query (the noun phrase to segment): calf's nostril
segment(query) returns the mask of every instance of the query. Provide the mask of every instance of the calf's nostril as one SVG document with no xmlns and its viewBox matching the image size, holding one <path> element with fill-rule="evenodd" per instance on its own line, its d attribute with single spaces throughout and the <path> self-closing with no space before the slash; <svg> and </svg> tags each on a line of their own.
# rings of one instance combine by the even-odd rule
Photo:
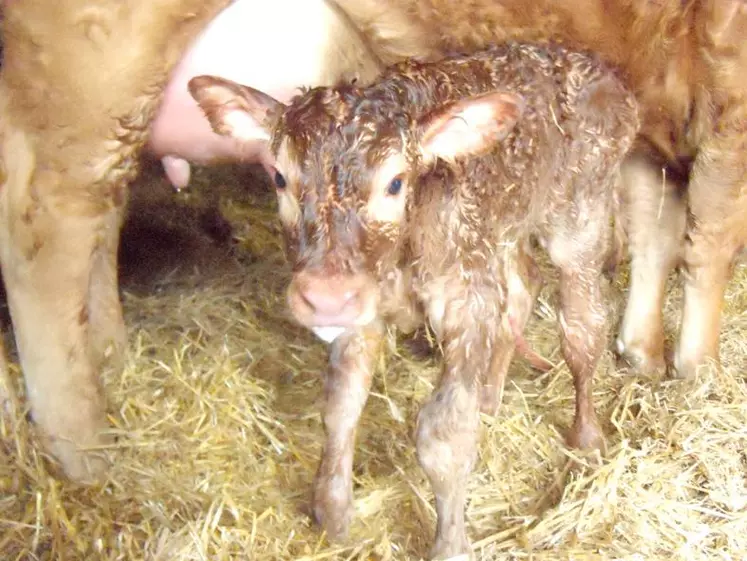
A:
<svg viewBox="0 0 747 561">
<path fill-rule="evenodd" d="M 313 293 L 307 290 L 299 291 L 301 299 L 305 305 L 315 312 L 316 309 L 316 305 L 315 307 Z"/>
<path fill-rule="evenodd" d="M 359 295 L 359 290 L 351 289 L 346 291 L 342 294 L 342 298 L 345 305 L 352 303 L 356 301 Z"/>
</svg>

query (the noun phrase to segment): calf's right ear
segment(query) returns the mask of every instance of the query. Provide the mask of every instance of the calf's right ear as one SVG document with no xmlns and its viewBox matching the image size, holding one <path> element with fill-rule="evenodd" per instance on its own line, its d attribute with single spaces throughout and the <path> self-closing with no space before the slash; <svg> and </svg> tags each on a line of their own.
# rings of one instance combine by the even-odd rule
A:
<svg viewBox="0 0 747 561">
<path fill-rule="evenodd" d="M 188 83 L 189 92 L 199 105 L 209 121 L 212 128 L 217 134 L 234 138 L 244 141 L 257 140 L 270 140 L 272 117 L 285 106 L 272 97 L 256 89 L 214 76 L 202 75 L 192 78 Z"/>
</svg>

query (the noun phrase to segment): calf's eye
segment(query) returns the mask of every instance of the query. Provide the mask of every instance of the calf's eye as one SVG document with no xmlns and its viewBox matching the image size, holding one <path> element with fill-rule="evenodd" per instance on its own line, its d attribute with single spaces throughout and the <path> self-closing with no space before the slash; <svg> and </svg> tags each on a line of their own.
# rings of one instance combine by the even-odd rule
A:
<svg viewBox="0 0 747 561">
<path fill-rule="evenodd" d="M 278 189 L 282 189 L 286 187 L 286 181 L 284 177 L 280 172 L 276 170 L 275 173 L 274 178 L 274 182 L 276 186 Z"/>
<path fill-rule="evenodd" d="M 403 182 L 400 177 L 395 177 L 390 183 L 387 189 L 387 194 L 391 196 L 395 196 L 399 194 L 402 188 Z"/>
</svg>

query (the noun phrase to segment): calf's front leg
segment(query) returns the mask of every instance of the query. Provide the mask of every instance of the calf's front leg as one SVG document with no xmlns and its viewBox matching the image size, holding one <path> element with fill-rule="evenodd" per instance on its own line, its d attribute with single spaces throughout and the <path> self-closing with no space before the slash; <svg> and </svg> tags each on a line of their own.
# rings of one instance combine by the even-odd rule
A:
<svg viewBox="0 0 747 561">
<path fill-rule="evenodd" d="M 323 417 L 326 438 L 319 467 L 315 478 L 313 496 L 313 510 L 316 520 L 324 529 L 331 540 L 343 539 L 347 534 L 353 511 L 353 490 L 352 471 L 356 428 L 369 393 L 376 361 L 383 341 L 383 327 L 377 323 L 350 334 L 344 334 L 334 341 L 331 348 L 329 367 L 324 380 L 325 399 Z"/>
<path fill-rule="evenodd" d="M 431 559 L 444 559 L 463 554 L 471 555 L 471 547 L 465 530 L 465 514 L 467 485 L 477 457 L 480 408 L 492 410 L 497 406 L 510 359 L 514 349 L 512 333 L 507 326 L 501 323 L 497 308 L 492 313 L 484 305 L 485 301 L 499 301 L 499 297 L 476 298 L 467 287 L 455 292 L 465 297 L 459 304 L 448 304 L 441 319 L 430 318 L 439 335 L 444 353 L 444 365 L 437 389 L 419 413 L 416 434 L 418 460 L 430 482 L 435 496 L 437 519 L 435 541 L 430 553 Z M 473 317 L 479 317 L 481 322 L 475 322 Z"/>
<path fill-rule="evenodd" d="M 464 380 L 461 368 L 446 365 L 439 386 L 419 414 L 416 440 L 418 459 L 430 482 L 435 496 L 437 519 L 437 525 L 434 544 L 430 552 L 430 559 L 444 559 L 471 552 L 471 546 L 466 534 L 465 519 L 467 484 L 476 460 L 479 419 L 479 399 L 478 382 L 473 375 Z"/>
</svg>

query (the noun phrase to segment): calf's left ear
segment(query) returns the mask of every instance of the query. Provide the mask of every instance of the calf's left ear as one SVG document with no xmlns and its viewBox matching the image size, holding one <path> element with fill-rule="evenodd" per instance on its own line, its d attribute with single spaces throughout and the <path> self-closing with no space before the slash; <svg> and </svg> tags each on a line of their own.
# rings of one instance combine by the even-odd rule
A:
<svg viewBox="0 0 747 561">
<path fill-rule="evenodd" d="M 521 95 L 505 92 L 494 92 L 464 99 L 449 105 L 431 114 L 421 122 L 422 134 L 420 148 L 426 161 L 438 158 L 453 160 L 460 157 L 481 155 L 494 148 L 496 144 L 507 136 L 524 113 L 525 103 Z"/>
<path fill-rule="evenodd" d="M 192 78 L 188 83 L 189 92 L 199 105 L 208 119 L 213 130 L 218 134 L 245 141 L 256 140 L 266 141 L 270 139 L 271 119 L 274 114 L 286 106 L 270 96 L 256 89 L 214 76 L 202 75 Z"/>
</svg>

